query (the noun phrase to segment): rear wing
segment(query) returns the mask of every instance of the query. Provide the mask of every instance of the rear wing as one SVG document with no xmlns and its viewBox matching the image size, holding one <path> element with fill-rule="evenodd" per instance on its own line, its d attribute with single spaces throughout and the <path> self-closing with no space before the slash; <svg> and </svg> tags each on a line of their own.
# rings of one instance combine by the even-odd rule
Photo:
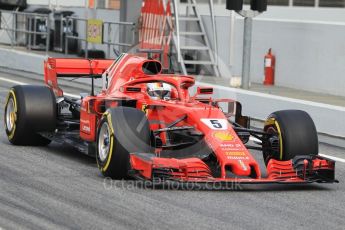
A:
<svg viewBox="0 0 345 230">
<path fill-rule="evenodd" d="M 79 78 L 100 78 L 102 75 L 115 60 L 101 60 L 83 59 L 61 58 L 49 58 L 44 62 L 44 78 L 45 82 L 54 92 L 56 96 L 63 96 L 63 91 L 59 88 L 57 78 L 68 78 L 70 77 L 75 78 L 81 77 Z"/>
</svg>

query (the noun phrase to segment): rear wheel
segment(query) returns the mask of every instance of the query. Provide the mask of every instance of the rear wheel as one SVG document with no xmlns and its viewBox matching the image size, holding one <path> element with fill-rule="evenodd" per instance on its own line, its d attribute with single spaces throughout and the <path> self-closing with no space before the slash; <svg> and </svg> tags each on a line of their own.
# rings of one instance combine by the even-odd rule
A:
<svg viewBox="0 0 345 230">
<path fill-rule="evenodd" d="M 96 158 L 98 166 L 104 176 L 113 178 L 114 179 L 127 179 L 130 168 L 130 153 L 137 152 L 151 152 L 150 141 L 150 129 L 148 120 L 143 112 L 134 108 L 122 107 L 118 107 L 116 108 L 109 109 L 104 114 L 99 126 L 97 137 L 97 151 Z"/>
<path fill-rule="evenodd" d="M 315 125 L 309 114 L 300 110 L 283 110 L 272 113 L 265 122 L 264 131 L 273 135 L 268 139 L 263 141 L 263 154 L 266 165 L 270 159 L 283 160 L 289 160 L 300 155 L 318 155 L 318 138 Z"/>
<path fill-rule="evenodd" d="M 44 86 L 34 86 L 27 85 L 23 86 L 14 86 L 10 91 L 6 100 L 4 116 L 5 126 L 5 131 L 10 142 L 15 145 L 48 145 L 51 141 L 39 135 L 39 132 L 51 132 L 55 130 L 56 114 L 56 107 L 55 96 L 49 88 Z"/>
</svg>

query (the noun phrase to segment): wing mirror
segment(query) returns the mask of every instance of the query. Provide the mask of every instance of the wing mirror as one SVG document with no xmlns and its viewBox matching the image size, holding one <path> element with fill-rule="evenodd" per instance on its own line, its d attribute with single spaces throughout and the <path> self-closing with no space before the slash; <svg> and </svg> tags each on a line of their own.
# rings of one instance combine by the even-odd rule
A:
<svg viewBox="0 0 345 230">
<path fill-rule="evenodd" d="M 197 91 L 196 95 L 211 94 L 213 94 L 213 88 L 211 87 L 197 87 Z"/>
<path fill-rule="evenodd" d="M 142 88 L 141 90 L 141 87 L 127 86 L 123 86 L 120 88 L 120 92 L 127 93 L 136 93 L 141 92 Z"/>
</svg>

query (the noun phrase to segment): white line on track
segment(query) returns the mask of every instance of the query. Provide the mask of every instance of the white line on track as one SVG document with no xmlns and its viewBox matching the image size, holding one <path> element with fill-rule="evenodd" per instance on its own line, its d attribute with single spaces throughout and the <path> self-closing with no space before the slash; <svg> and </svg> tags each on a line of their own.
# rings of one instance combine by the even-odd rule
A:
<svg viewBox="0 0 345 230">
<path fill-rule="evenodd" d="M 324 154 L 320 153 L 319 154 L 319 155 L 330 159 L 336 161 L 343 163 L 345 163 L 345 159 L 340 158 Z"/>
<path fill-rule="evenodd" d="M 0 76 L 0 80 L 7 82 L 16 84 L 21 85 L 26 85 L 26 83 L 21 82 L 9 79 L 1 77 Z"/>
<path fill-rule="evenodd" d="M 318 154 L 321 156 L 323 156 L 339 162 L 345 163 L 345 159 L 332 156 L 320 153 Z M 9 79 L 1 77 L 0 76 L 0 80 L 3 81 L 20 85 L 26 85 L 26 83 Z M 76 98 L 80 98 L 80 96 L 74 94 L 66 93 L 64 91 L 64 95 Z M 250 140 L 260 142 L 262 141 L 254 137 L 250 137 Z"/>
</svg>

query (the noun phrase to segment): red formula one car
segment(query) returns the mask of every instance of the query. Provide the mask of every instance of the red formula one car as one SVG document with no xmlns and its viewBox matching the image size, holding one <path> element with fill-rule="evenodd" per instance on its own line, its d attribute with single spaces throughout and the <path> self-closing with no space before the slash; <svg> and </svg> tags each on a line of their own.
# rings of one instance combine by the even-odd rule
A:
<svg viewBox="0 0 345 230">
<path fill-rule="evenodd" d="M 197 92 L 192 96 L 189 91 L 196 81 L 190 76 L 161 73 L 161 64 L 157 61 L 123 53 L 116 61 L 103 60 L 67 59 L 49 58 L 45 63 L 45 86 L 14 86 L 10 91 L 5 106 L 5 127 L 9 141 L 16 145 L 47 145 L 53 140 L 74 145 L 84 153 L 96 156 L 98 167 L 104 176 L 119 179 L 131 177 L 152 180 L 188 182 L 255 183 L 289 183 L 336 182 L 334 176 L 335 162 L 318 155 L 318 140 L 315 126 L 310 116 L 305 112 L 298 110 L 277 111 L 268 116 L 263 130 L 250 129 L 249 118 L 241 114 L 241 103 L 230 99 L 212 99 L 213 87 L 197 88 Z M 103 78 L 104 85 L 102 91 L 96 95 L 92 94 L 76 99 L 66 96 L 57 84 L 60 77 L 85 78 Z M 250 153 L 250 149 L 262 151 L 266 169 L 265 177 L 261 172 L 259 164 Z M 257 141 L 253 144 L 249 137 L 255 137 Z"/>
</svg>

